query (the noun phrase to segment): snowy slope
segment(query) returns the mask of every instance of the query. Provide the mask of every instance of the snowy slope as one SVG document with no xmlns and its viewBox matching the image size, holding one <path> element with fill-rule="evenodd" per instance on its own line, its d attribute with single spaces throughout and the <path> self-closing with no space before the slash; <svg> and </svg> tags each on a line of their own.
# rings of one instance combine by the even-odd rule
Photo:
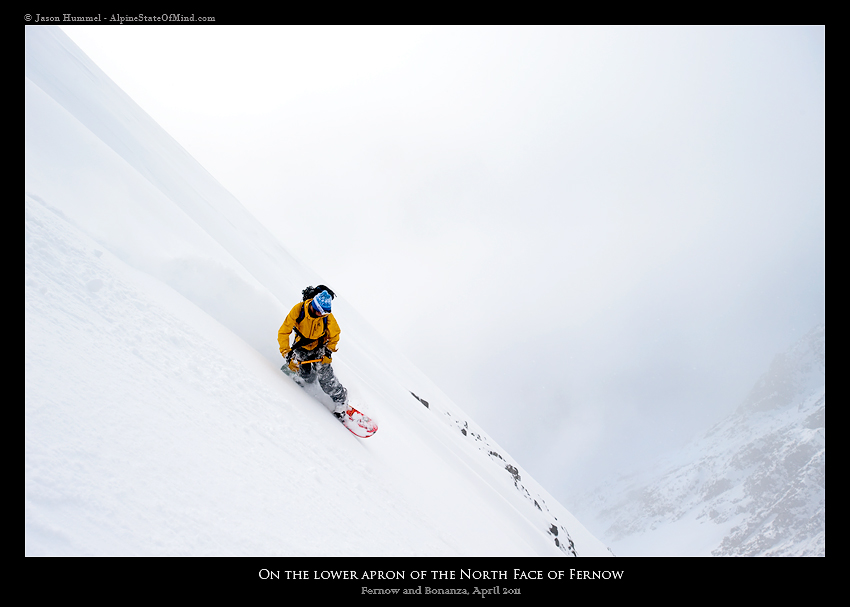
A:
<svg viewBox="0 0 850 607">
<path fill-rule="evenodd" d="M 398 354 L 340 296 L 333 304 L 344 333 L 334 367 L 356 402 L 379 422 L 380 433 L 365 441 L 351 436 L 322 404 L 282 375 L 275 334 L 287 310 L 300 298 L 300 289 L 321 280 L 288 252 L 188 154 L 103 74 L 58 28 L 26 28 L 25 124 L 25 553 L 37 555 L 608 555 L 608 550 L 423 375 Z"/>
<path fill-rule="evenodd" d="M 825 556 L 825 326 L 816 327 L 788 351 L 777 356 L 738 410 L 659 468 L 661 473 L 610 480 L 577 506 L 575 511 L 591 513 L 594 519 L 591 525 L 617 555 Z"/>
</svg>

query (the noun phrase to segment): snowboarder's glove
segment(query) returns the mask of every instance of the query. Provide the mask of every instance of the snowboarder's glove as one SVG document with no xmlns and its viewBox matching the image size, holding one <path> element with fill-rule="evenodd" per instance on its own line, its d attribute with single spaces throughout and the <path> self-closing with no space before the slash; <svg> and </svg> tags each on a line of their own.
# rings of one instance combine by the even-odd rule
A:
<svg viewBox="0 0 850 607">
<path fill-rule="evenodd" d="M 292 351 L 290 348 L 281 351 L 283 358 L 288 361 L 291 355 Z"/>
<path fill-rule="evenodd" d="M 327 350 L 323 356 L 321 363 L 326 364 L 331 364 L 332 362 L 331 356 L 331 352 Z"/>
<path fill-rule="evenodd" d="M 299 368 L 298 367 L 298 363 L 295 359 L 291 359 L 289 363 L 289 368 L 293 373 L 298 372 Z"/>
</svg>

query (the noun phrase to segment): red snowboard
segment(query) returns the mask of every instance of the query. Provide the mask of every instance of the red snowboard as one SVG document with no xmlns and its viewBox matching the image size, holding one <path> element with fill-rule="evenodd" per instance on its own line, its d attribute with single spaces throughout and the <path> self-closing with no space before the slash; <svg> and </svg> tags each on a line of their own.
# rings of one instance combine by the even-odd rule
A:
<svg viewBox="0 0 850 607">
<path fill-rule="evenodd" d="M 378 426 L 372 419 L 361 412 L 350 406 L 341 420 L 345 427 L 356 436 L 363 438 L 367 438 L 373 435 L 378 430 Z"/>
</svg>

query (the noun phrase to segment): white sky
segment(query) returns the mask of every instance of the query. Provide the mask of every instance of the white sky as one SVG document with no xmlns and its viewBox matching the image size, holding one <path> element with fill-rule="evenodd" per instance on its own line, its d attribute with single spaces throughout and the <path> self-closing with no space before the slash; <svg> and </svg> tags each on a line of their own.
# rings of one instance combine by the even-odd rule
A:
<svg viewBox="0 0 850 607">
<path fill-rule="evenodd" d="M 562 481 L 590 482 L 582 473 L 610 472 L 680 443 L 734 409 L 774 356 L 825 317 L 825 36 L 823 27 L 745 28 L 605 28 L 527 27 L 379 28 L 250 26 L 65 26 L 61 29 L 275 234 L 428 374 L 567 506 Z"/>
</svg>

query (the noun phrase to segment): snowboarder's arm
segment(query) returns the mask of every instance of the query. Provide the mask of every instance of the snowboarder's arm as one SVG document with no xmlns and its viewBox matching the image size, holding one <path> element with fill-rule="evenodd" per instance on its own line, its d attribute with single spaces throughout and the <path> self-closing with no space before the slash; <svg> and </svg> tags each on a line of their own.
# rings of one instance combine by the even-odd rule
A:
<svg viewBox="0 0 850 607">
<path fill-rule="evenodd" d="M 279 330 L 278 338 L 281 354 L 285 357 L 290 348 L 290 336 L 295 325 L 302 304 L 299 303 L 295 305 L 287 316 Z"/>
<path fill-rule="evenodd" d="M 325 347 L 332 352 L 336 352 L 337 349 L 341 331 L 339 326 L 333 315 L 329 313 L 328 318 L 327 330 L 328 336 L 328 340 L 325 344 Z"/>
</svg>

